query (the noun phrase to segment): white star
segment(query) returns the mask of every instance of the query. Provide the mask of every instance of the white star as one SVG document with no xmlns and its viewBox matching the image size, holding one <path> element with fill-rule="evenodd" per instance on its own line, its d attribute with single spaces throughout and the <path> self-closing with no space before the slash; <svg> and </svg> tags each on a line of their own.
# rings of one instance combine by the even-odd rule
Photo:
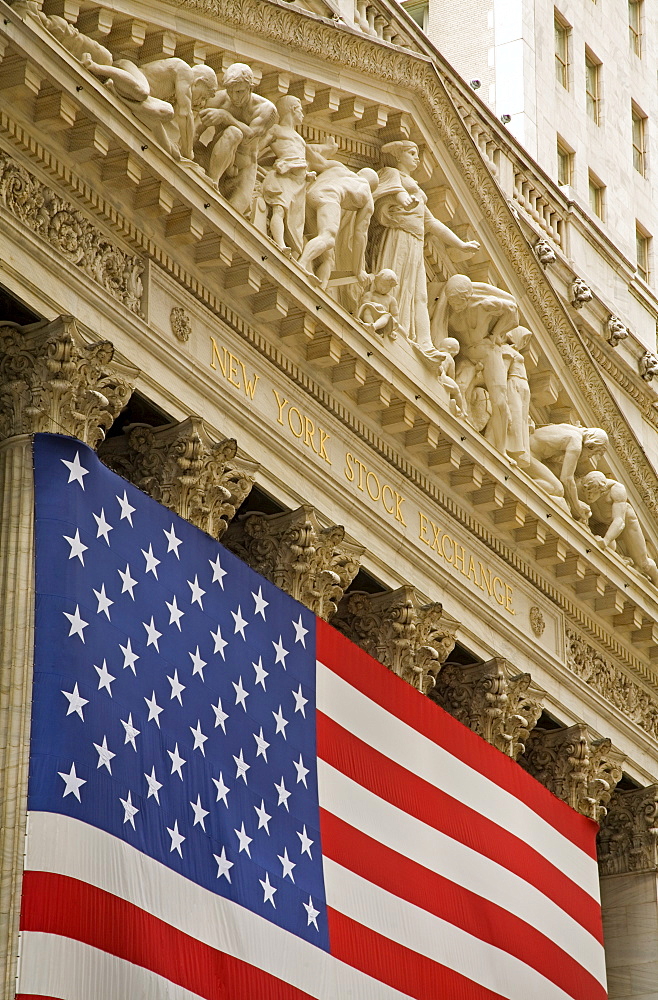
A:
<svg viewBox="0 0 658 1000">
<path fill-rule="evenodd" d="M 185 688 L 178 680 L 177 669 L 174 672 L 173 678 L 167 675 L 167 678 L 171 686 L 171 693 L 170 700 L 176 698 L 182 707 L 182 699 L 181 695 Z"/>
<path fill-rule="evenodd" d="M 179 755 L 178 746 L 176 742 L 174 752 L 168 751 L 167 752 L 171 759 L 172 763 L 171 774 L 177 772 L 182 782 L 183 779 L 182 766 L 187 762 Z"/>
<path fill-rule="evenodd" d="M 292 762 L 297 771 L 297 783 L 302 782 L 306 788 L 307 786 L 306 776 L 310 773 L 309 769 L 304 766 L 302 756 L 300 752 L 300 757 L 298 762 Z"/>
<path fill-rule="evenodd" d="M 218 803 L 221 799 L 228 809 L 227 795 L 231 789 L 223 782 L 223 774 L 221 771 L 218 779 L 211 779 L 216 786 L 217 790 L 217 796 L 216 800 Z"/>
<path fill-rule="evenodd" d="M 295 712 L 301 712 L 304 718 L 305 716 L 305 706 L 308 702 L 308 699 L 304 698 L 302 691 L 301 683 L 300 683 L 298 691 L 293 691 L 292 693 L 295 700 Z"/>
<path fill-rule="evenodd" d="M 235 623 L 234 634 L 240 633 L 244 641 L 246 639 L 244 631 L 245 628 L 248 624 L 247 620 L 242 617 L 241 612 L 241 606 L 239 605 L 236 613 L 231 611 Z"/>
<path fill-rule="evenodd" d="M 251 857 L 249 845 L 254 840 L 247 835 L 244 826 L 244 822 L 242 822 L 240 830 L 234 829 L 235 832 L 239 840 L 239 853 L 245 851 L 249 857 Z"/>
<path fill-rule="evenodd" d="M 220 625 L 218 623 L 217 632 L 210 632 L 215 644 L 213 652 L 221 655 L 223 660 L 225 660 L 224 649 L 229 643 L 222 638 Z"/>
<path fill-rule="evenodd" d="M 219 555 L 217 555 L 216 560 L 208 560 L 213 571 L 213 577 L 211 582 L 218 582 L 223 590 L 224 589 L 223 578 L 227 573 L 221 568 Z"/>
<path fill-rule="evenodd" d="M 162 783 L 157 780 L 154 765 L 150 775 L 144 772 L 144 776 L 148 784 L 148 791 L 147 798 L 154 796 L 159 806 L 160 805 L 159 798 L 159 791 L 162 787 Z"/>
<path fill-rule="evenodd" d="M 266 812 L 264 805 L 264 801 L 262 798 L 260 807 L 254 805 L 254 808 L 259 818 L 258 829 L 265 827 L 268 836 L 270 832 L 268 824 L 272 817 Z"/>
<path fill-rule="evenodd" d="M 239 683 L 232 682 L 236 695 L 236 699 L 235 704 L 241 704 L 246 713 L 246 699 L 250 694 L 243 688 L 241 675 L 238 682 Z"/>
<path fill-rule="evenodd" d="M 101 667 L 94 665 L 95 669 L 99 676 L 98 690 L 104 687 L 112 698 L 111 685 L 116 678 L 108 672 L 106 664 L 106 660 L 104 659 Z"/>
<path fill-rule="evenodd" d="M 76 681 L 72 692 L 67 692 L 63 690 L 61 692 L 68 699 L 69 703 L 66 715 L 68 715 L 74 712 L 84 721 L 83 710 L 82 712 L 83 706 L 87 704 L 88 700 L 81 697 L 78 690 L 78 685 Z"/>
<path fill-rule="evenodd" d="M 117 570 L 122 580 L 122 589 L 121 593 L 129 592 L 131 598 L 134 602 L 134 595 L 133 591 L 138 581 L 131 577 L 129 564 L 127 563 L 125 571 Z"/>
<path fill-rule="evenodd" d="M 153 616 L 151 616 L 150 623 L 141 622 L 147 633 L 148 638 L 146 646 L 154 645 L 157 651 L 159 652 L 158 640 L 162 635 L 162 633 L 158 631 L 154 624 Z"/>
<path fill-rule="evenodd" d="M 194 814 L 194 821 L 193 826 L 200 824 L 205 833 L 205 817 L 210 814 L 207 810 L 203 809 L 200 799 L 200 794 L 197 797 L 196 803 L 190 801 L 190 806 L 192 807 Z"/>
<path fill-rule="evenodd" d="M 262 587 L 259 587 L 258 595 L 252 591 L 251 595 L 254 599 L 255 605 L 255 614 L 260 614 L 264 621 L 266 620 L 265 609 L 269 604 L 262 596 Z"/>
<path fill-rule="evenodd" d="M 78 529 L 76 529 L 75 537 L 63 536 L 70 546 L 69 560 L 77 557 L 84 567 L 83 553 L 89 548 L 81 542 Z"/>
<path fill-rule="evenodd" d="M 106 519 L 104 514 L 104 510 L 102 507 L 100 515 L 92 514 L 97 524 L 97 538 L 104 537 L 105 540 L 108 546 L 110 545 L 109 537 L 109 533 L 113 528 Z"/>
<path fill-rule="evenodd" d="M 255 684 L 261 684 L 264 691 L 266 690 L 265 683 L 265 678 L 270 675 L 265 671 L 262 665 L 262 657 L 259 657 L 258 663 L 251 663 L 256 672 L 256 679 Z"/>
<path fill-rule="evenodd" d="M 315 926 L 316 930 L 319 930 L 317 922 L 317 918 L 320 911 L 314 908 L 311 896 L 309 894 L 309 899 L 308 903 L 302 903 L 307 912 L 308 920 L 307 926 L 311 926 L 311 922 Z"/>
<path fill-rule="evenodd" d="M 69 620 L 71 627 L 69 633 L 69 637 L 78 634 L 83 644 L 85 641 L 83 631 L 89 624 L 80 617 L 79 606 L 77 604 L 74 615 L 64 612 L 63 613 Z"/>
<path fill-rule="evenodd" d="M 201 730 L 200 720 L 198 720 L 196 729 L 189 727 L 194 739 L 194 750 L 199 749 L 205 758 L 205 754 L 204 743 L 207 741 L 208 737 L 203 734 Z"/>
<path fill-rule="evenodd" d="M 177 820 L 176 820 L 173 828 L 166 828 L 171 838 L 171 842 L 170 853 L 176 850 L 181 858 L 182 858 L 181 844 L 187 839 L 179 833 L 177 824 Z"/>
<path fill-rule="evenodd" d="M 310 849 L 314 842 L 314 841 L 309 838 L 307 834 L 305 824 L 301 833 L 297 830 L 297 835 L 300 839 L 301 843 L 301 853 L 307 853 L 312 860 L 312 857 Z"/>
<path fill-rule="evenodd" d="M 177 607 L 176 596 L 174 595 L 171 603 L 165 602 L 170 614 L 169 625 L 175 624 L 180 632 L 181 630 L 180 620 L 184 615 L 185 613 Z"/>
<path fill-rule="evenodd" d="M 123 499 L 116 495 L 116 498 L 121 507 L 121 514 L 120 519 L 128 519 L 131 526 L 133 526 L 132 515 L 135 512 L 136 508 L 132 507 L 127 498 L 126 492 L 124 489 Z"/>
<path fill-rule="evenodd" d="M 187 581 L 188 585 L 191 589 L 192 594 L 190 599 L 191 603 L 198 603 L 199 607 L 203 610 L 202 598 L 206 592 L 198 585 L 198 576 L 195 575 L 194 581 Z"/>
<path fill-rule="evenodd" d="M 283 718 L 281 704 L 279 707 L 278 713 L 272 712 L 273 715 L 276 722 L 276 731 L 275 735 L 281 732 L 284 738 L 287 739 L 285 729 L 289 722 Z"/>
<path fill-rule="evenodd" d="M 132 671 L 136 677 L 135 663 L 140 657 L 132 651 L 130 638 L 128 638 L 127 643 L 125 647 L 120 644 L 120 648 L 124 655 L 123 669 L 129 667 Z"/>
<path fill-rule="evenodd" d="M 149 710 L 149 713 L 147 721 L 155 721 L 159 729 L 160 728 L 159 715 L 164 709 L 158 706 L 156 699 L 155 693 L 153 690 L 151 699 L 144 697 L 144 699 Z"/>
<path fill-rule="evenodd" d="M 286 790 L 283 775 L 280 784 L 274 783 L 275 788 L 277 789 L 278 797 L 278 806 L 283 804 L 288 812 L 289 808 L 287 800 L 290 797 L 291 793 Z"/>
<path fill-rule="evenodd" d="M 106 736 L 104 735 L 102 745 L 93 744 L 99 756 L 97 767 L 97 769 L 105 766 L 111 775 L 111 761 L 116 755 L 107 746 Z"/>
<path fill-rule="evenodd" d="M 200 676 L 202 681 L 204 681 L 203 668 L 208 664 L 201 657 L 199 651 L 199 646 L 197 645 L 195 653 L 190 652 L 189 655 L 193 664 L 193 668 L 192 677 L 196 674 Z"/>
<path fill-rule="evenodd" d="M 228 882 L 232 882 L 229 873 L 234 864 L 232 861 L 227 860 L 224 847 L 223 846 L 221 856 L 213 855 L 218 865 L 218 869 L 217 878 L 225 876 Z"/>
<path fill-rule="evenodd" d="M 226 735 L 225 720 L 230 716 L 222 710 L 222 705 L 221 698 L 218 698 L 218 706 L 212 705 L 213 710 L 215 713 L 215 728 L 220 725 Z"/>
<path fill-rule="evenodd" d="M 292 872 L 296 864 L 289 860 L 287 853 L 287 848 L 284 847 L 284 856 L 277 856 L 282 865 L 283 871 L 282 878 L 289 877 L 294 884 L 294 877 Z"/>
<path fill-rule="evenodd" d="M 265 880 L 259 880 L 264 892 L 264 898 L 263 902 L 270 901 L 273 907 L 276 908 L 276 905 L 274 901 L 274 895 L 278 890 L 272 886 L 269 881 L 269 875 L 266 871 L 266 876 Z"/>
<path fill-rule="evenodd" d="M 288 651 L 283 647 L 282 643 L 282 639 L 281 634 L 278 641 L 279 643 L 272 641 L 272 645 L 273 645 L 277 655 L 276 654 L 275 665 L 280 662 L 286 670 L 285 658 L 288 654 Z"/>
<path fill-rule="evenodd" d="M 120 798 L 120 801 L 124 809 L 124 824 L 129 821 L 134 830 L 135 828 L 134 817 L 140 810 L 132 804 L 131 797 L 131 793 L 129 790 L 126 800 Z"/>
<path fill-rule="evenodd" d="M 81 802 L 80 791 L 81 786 L 86 783 L 86 779 L 82 779 L 76 776 L 75 763 L 72 763 L 71 770 L 68 774 L 63 772 L 58 772 L 59 776 L 65 781 L 65 789 L 63 793 L 63 798 L 72 793 Z"/>
<path fill-rule="evenodd" d="M 158 577 L 157 572 L 157 566 L 161 563 L 155 556 L 152 550 L 152 545 L 149 544 L 148 552 L 144 550 L 141 550 L 143 556 L 144 556 L 146 565 L 145 572 L 146 573 L 152 572 L 157 581 Z"/>
<path fill-rule="evenodd" d="M 243 756 L 243 751 L 241 748 L 239 757 L 233 756 L 233 758 L 236 764 L 236 779 L 242 777 L 246 785 L 247 783 L 246 772 L 251 766 L 245 762 Z"/>
<path fill-rule="evenodd" d="M 89 470 L 86 469 L 81 465 L 79 457 L 79 451 L 76 451 L 76 455 L 72 463 L 64 459 L 59 460 L 69 469 L 69 478 L 67 482 L 69 484 L 76 480 L 84 491 L 85 488 L 83 479 L 85 475 L 89 474 Z"/>
<path fill-rule="evenodd" d="M 173 551 L 177 559 L 181 560 L 177 548 L 183 543 L 175 534 L 173 521 L 169 532 L 165 529 L 162 529 L 167 539 L 168 543 L 167 553 Z"/>
<path fill-rule="evenodd" d="M 302 618 L 301 613 L 297 622 L 292 622 L 296 634 L 295 637 L 295 643 L 300 642 L 305 649 L 305 636 L 308 634 L 309 630 L 305 628 L 302 622 Z"/>
<path fill-rule="evenodd" d="M 132 745 L 134 750 L 137 751 L 135 739 L 137 735 L 140 735 L 140 731 L 134 727 L 132 720 L 132 714 L 130 713 L 127 722 L 123 720 L 120 720 L 125 730 L 125 736 L 124 745 L 130 742 Z"/>
<path fill-rule="evenodd" d="M 104 613 L 109 621 L 110 619 L 109 608 L 115 603 L 105 594 L 105 586 L 103 582 L 100 591 L 93 590 L 98 602 L 97 613 Z"/>
<path fill-rule="evenodd" d="M 252 734 L 255 740 L 257 745 L 257 750 L 256 757 L 262 754 L 267 764 L 267 749 L 270 745 L 263 737 L 263 731 L 261 726 L 260 731 L 260 735 Z"/>
</svg>

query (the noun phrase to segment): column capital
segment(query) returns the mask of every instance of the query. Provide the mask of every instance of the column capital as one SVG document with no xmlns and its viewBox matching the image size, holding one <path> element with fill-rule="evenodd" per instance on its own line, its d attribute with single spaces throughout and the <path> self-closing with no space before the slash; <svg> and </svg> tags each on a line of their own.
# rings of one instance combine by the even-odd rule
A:
<svg viewBox="0 0 658 1000">
<path fill-rule="evenodd" d="M 658 784 L 653 784 L 648 787 L 628 790 L 615 790 L 611 797 L 607 815 L 601 825 L 598 837 L 599 868 L 601 876 L 647 871 L 658 871 Z"/>
</svg>

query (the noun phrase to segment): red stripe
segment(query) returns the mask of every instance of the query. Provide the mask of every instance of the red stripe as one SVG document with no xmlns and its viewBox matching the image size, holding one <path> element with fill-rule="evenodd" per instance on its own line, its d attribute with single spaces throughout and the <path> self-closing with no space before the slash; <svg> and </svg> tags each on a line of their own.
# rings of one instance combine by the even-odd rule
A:
<svg viewBox="0 0 658 1000">
<path fill-rule="evenodd" d="M 517 958 L 534 969 L 577 1000 L 584 997 L 600 1000 L 606 1000 L 606 991 L 591 974 L 547 937 L 510 912 L 389 849 L 322 809 L 321 826 L 323 853 L 339 864 L 389 892 Z"/>
<path fill-rule="evenodd" d="M 148 970 L 208 1000 L 299 1000 L 311 1000 L 309 995 L 267 973 L 204 944 L 130 903 L 84 882 L 56 874 L 28 871 L 24 874 L 21 922 L 21 930 L 61 935 L 81 942 Z"/>
<path fill-rule="evenodd" d="M 596 860 L 597 824 L 579 814 L 554 796 L 515 762 L 491 746 L 358 647 L 326 622 L 317 619 L 316 652 L 318 659 L 344 680 L 371 700 L 435 743 L 521 800 L 564 836 Z"/>
<path fill-rule="evenodd" d="M 492 860 L 530 883 L 569 914 L 599 941 L 603 942 L 600 905 L 561 871 L 521 839 L 373 749 L 319 711 L 317 717 L 317 755 L 336 769 L 390 804 Z"/>
<path fill-rule="evenodd" d="M 63 1000 L 63 998 L 55 998 L 55 997 L 21 993 L 16 995 L 16 1000 Z"/>
</svg>

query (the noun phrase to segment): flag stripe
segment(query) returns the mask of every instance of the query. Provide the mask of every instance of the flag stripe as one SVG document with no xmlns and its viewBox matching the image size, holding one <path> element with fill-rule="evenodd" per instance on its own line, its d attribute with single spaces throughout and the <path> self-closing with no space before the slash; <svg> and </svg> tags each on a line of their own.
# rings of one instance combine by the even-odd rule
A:
<svg viewBox="0 0 658 1000">
<path fill-rule="evenodd" d="M 371 824 L 370 835 L 392 838 L 401 825 L 404 829 L 397 844 L 386 841 L 398 851 L 406 840 L 405 851 L 413 856 L 423 842 L 428 843 L 427 854 L 415 857 L 422 864 L 437 869 L 442 863 L 459 866 L 463 873 L 459 881 L 474 889 L 470 881 L 479 879 L 501 904 L 514 897 L 516 910 L 528 921 L 542 921 L 542 911 L 551 911 L 546 902 L 550 900 L 563 912 L 564 940 L 581 928 L 602 943 L 599 905 L 585 892 L 529 845 L 507 831 L 501 816 L 501 825 L 496 824 L 374 750 L 324 716 L 318 714 L 318 767 L 321 805 L 353 825 Z M 437 831 L 437 837 L 430 837 L 428 831 L 418 829 L 419 822 Z M 360 792 L 359 787 L 373 793 L 379 801 L 374 802 Z M 554 934 L 554 921 L 552 917 L 550 925 L 540 927 L 547 934 Z M 392 805 L 398 812 L 396 825 L 386 826 L 393 815 Z M 379 817 L 380 834 L 375 833 L 375 814 Z M 348 787 L 341 773 L 352 780 Z M 358 823 L 352 821 L 352 814 L 361 817 Z M 441 873 L 452 877 L 449 867 Z M 492 862 L 496 867 L 492 879 Z M 363 811 L 368 799 L 368 812 Z"/>
<path fill-rule="evenodd" d="M 573 997 L 594 996 L 598 985 L 600 1000 L 605 1000 L 606 992 L 581 965 L 547 937 L 509 911 L 472 892 L 468 891 L 367 836 L 328 813 L 323 811 L 321 827 L 325 854 L 342 867 L 347 868 L 369 881 L 502 950 L 529 965 Z"/>
<path fill-rule="evenodd" d="M 326 622 L 317 620 L 316 657 L 346 683 L 344 688 L 351 688 L 365 697 L 352 702 L 356 707 L 368 704 L 382 708 L 371 717 L 376 718 L 383 710 L 396 722 L 391 746 L 401 753 L 406 745 L 398 739 L 412 730 L 425 739 L 411 742 L 418 761 L 412 760 L 412 770 L 419 764 L 444 764 L 426 776 L 429 780 L 443 774 L 448 761 L 445 753 L 431 753 L 430 747 L 445 751 L 482 776 L 483 780 L 478 784 L 468 783 L 491 801 L 507 802 L 510 824 L 522 829 L 534 812 L 532 828 L 539 829 L 538 818 L 578 848 L 573 854 L 577 872 L 580 867 L 579 854 L 586 851 L 592 859 L 589 881 L 596 882 L 596 849 L 592 831 L 596 825 L 552 796 L 544 787 L 503 754 L 492 748 L 483 752 L 480 739 L 429 699 L 419 698 L 417 691 L 383 667 Z M 454 782 L 459 788 L 463 769 L 456 766 Z M 325 704 L 317 706 L 340 721 L 340 717 Z M 386 727 L 382 732 L 388 736 Z"/>
</svg>

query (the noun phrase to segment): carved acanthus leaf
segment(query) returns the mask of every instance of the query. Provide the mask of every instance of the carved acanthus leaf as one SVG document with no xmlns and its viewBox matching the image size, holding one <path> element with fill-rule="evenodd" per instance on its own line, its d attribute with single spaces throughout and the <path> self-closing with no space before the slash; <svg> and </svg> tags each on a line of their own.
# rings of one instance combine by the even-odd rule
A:
<svg viewBox="0 0 658 1000">
<path fill-rule="evenodd" d="M 105 463 L 153 498 L 212 536 L 219 539 L 252 488 L 257 465 L 240 460 L 234 461 L 238 445 L 234 439 L 224 439 L 218 442 L 211 438 L 201 418 L 193 416 L 179 423 L 172 423 L 155 428 L 144 424 L 134 424 L 127 427 L 123 436 L 109 439 L 98 452 Z"/>
<path fill-rule="evenodd" d="M 621 778 L 625 755 L 612 746 L 609 739 L 594 738 L 584 723 L 578 723 L 570 727 L 551 730 L 536 729 L 529 735 L 524 754 L 519 757 L 519 763 L 554 794 L 583 815 L 599 822 L 606 814 L 608 802 L 617 783 Z"/>
<path fill-rule="evenodd" d="M 66 434 L 80 439 L 92 447 L 96 446 L 130 398 L 133 386 L 112 365 L 114 347 L 108 340 L 87 345 L 78 331 L 73 316 L 62 316 L 51 322 L 41 322 L 23 327 L 10 323 L 0 324 L 0 439 L 19 434 L 45 432 Z"/>
<path fill-rule="evenodd" d="M 332 624 L 363 649 L 413 686 L 426 694 L 432 690 L 441 667 L 455 645 L 455 634 L 460 624 L 444 611 L 440 603 L 428 603 L 412 586 L 404 586 L 394 591 L 376 595 L 360 592 L 351 593 L 343 598 Z"/>
<path fill-rule="evenodd" d="M 607 814 L 598 835 L 598 854 L 600 875 L 612 875 L 643 871 L 658 871 L 658 785 L 654 784 L 648 787 L 629 790 L 615 790 L 610 800 Z"/>
<path fill-rule="evenodd" d="M 304 505 L 293 511 L 277 514 L 249 513 L 232 524 L 225 539 L 225 544 L 247 563 L 320 617 L 328 619 L 335 614 L 338 602 L 358 571 L 364 548 L 346 540 L 343 526 L 322 527 L 314 508 L 309 505 Z"/>
<path fill-rule="evenodd" d="M 524 751 L 526 739 L 541 715 L 544 691 L 534 684 L 529 673 L 519 673 L 504 658 L 495 657 L 486 662 L 467 666 L 457 663 L 445 663 L 431 696 L 449 713 L 507 755 L 515 759 Z"/>
</svg>

